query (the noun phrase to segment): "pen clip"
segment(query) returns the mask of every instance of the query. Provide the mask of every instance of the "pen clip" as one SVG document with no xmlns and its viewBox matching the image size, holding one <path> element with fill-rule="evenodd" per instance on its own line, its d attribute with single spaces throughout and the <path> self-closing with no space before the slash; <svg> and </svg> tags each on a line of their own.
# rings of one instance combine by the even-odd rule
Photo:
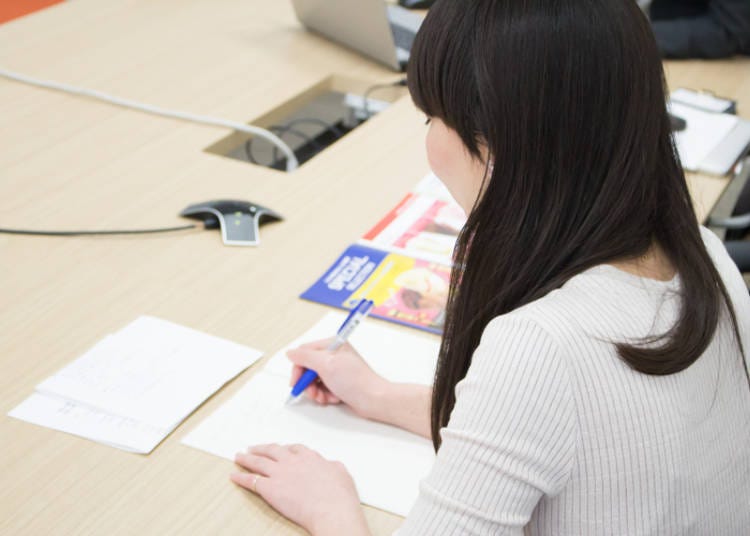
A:
<svg viewBox="0 0 750 536">
<path fill-rule="evenodd" d="M 347 327 L 355 316 L 358 315 L 366 316 L 374 305 L 373 300 L 361 299 L 358 303 L 349 313 L 347 317 L 337 332 L 337 335 L 341 334 Z"/>
</svg>

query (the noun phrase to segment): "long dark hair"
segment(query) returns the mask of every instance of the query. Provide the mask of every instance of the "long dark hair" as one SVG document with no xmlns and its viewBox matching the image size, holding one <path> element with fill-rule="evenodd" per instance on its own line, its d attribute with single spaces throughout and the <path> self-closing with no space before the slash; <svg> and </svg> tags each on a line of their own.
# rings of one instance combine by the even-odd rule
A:
<svg viewBox="0 0 750 536">
<path fill-rule="evenodd" d="M 434 383 L 431 421 L 433 445 L 440 448 L 439 429 L 446 425 L 455 403 L 454 387 L 465 376 L 485 325 L 492 319 L 548 294 L 582 271 L 599 264 L 640 257 L 657 241 L 681 277 L 681 311 L 672 329 L 637 344 L 615 342 L 619 357 L 635 370 L 652 375 L 673 374 L 690 366 L 710 344 L 724 306 L 729 312 L 737 341 L 742 351 L 735 314 L 726 289 L 705 248 L 682 169 L 673 144 L 665 102 L 665 83 L 660 56 L 648 22 L 633 0 L 438 0 L 428 13 L 414 44 L 408 71 L 408 85 L 415 104 L 429 116 L 439 118 L 456 131 L 472 156 L 481 158 L 481 144 L 485 144 L 494 161 L 494 170 L 488 166 L 482 195 L 475 203 L 457 243 L 446 321 Z"/>
</svg>

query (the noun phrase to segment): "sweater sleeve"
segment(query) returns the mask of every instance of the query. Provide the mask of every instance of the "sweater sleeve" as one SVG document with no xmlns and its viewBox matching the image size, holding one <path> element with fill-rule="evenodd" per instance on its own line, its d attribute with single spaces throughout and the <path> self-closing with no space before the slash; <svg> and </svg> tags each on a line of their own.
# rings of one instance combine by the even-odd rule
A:
<svg viewBox="0 0 750 536">
<path fill-rule="evenodd" d="M 558 494 L 566 484 L 573 465 L 578 435 L 577 419 L 566 364 L 551 337 L 532 320 L 498 317 L 486 327 L 466 377 L 456 386 L 456 403 L 447 426 L 441 431 L 442 443 L 430 475 L 420 484 L 420 496 L 398 532 L 399 536 L 433 534 L 450 535 L 521 534 L 542 496 Z"/>
<path fill-rule="evenodd" d="M 652 24 L 658 45 L 664 56 L 670 58 L 719 58 L 731 56 L 738 53 L 750 53 L 750 2 L 746 0 L 714 0 L 709 2 L 707 13 L 698 16 L 670 19 L 653 20 Z"/>
</svg>

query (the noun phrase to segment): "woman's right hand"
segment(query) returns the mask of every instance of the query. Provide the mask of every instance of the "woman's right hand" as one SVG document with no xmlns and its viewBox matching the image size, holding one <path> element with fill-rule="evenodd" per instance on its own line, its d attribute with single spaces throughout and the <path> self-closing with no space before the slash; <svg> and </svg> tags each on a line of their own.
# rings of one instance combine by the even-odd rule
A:
<svg viewBox="0 0 750 536">
<path fill-rule="evenodd" d="M 373 418 L 378 402 L 390 383 L 372 370 L 352 346 L 346 343 L 333 352 L 326 350 L 334 339 L 325 339 L 305 344 L 297 348 L 288 351 L 287 355 L 294 365 L 289 386 L 293 386 L 306 369 L 313 369 L 318 375 L 318 380 L 310 385 L 305 391 L 305 395 L 319 404 L 332 404 L 345 403 L 357 414 L 366 418 Z"/>
</svg>

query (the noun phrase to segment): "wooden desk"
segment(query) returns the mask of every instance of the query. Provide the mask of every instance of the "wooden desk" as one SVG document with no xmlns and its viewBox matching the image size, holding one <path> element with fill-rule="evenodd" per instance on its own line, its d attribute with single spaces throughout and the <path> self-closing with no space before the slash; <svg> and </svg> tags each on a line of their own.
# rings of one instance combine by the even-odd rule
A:
<svg viewBox="0 0 750 536">
<path fill-rule="evenodd" d="M 296 298 L 348 244 L 357 239 L 427 171 L 421 118 L 406 97 L 292 174 L 277 172 L 203 152 L 226 134 L 225 130 L 163 119 L 0 79 L 0 222 L 6 227 L 67 229 L 150 227 L 184 223 L 175 215 L 189 203 L 221 197 L 247 199 L 275 208 L 287 221 L 263 228 L 260 248 L 224 248 L 217 232 L 192 232 L 148 238 L 37 238 L 0 235 L 0 468 L 0 534 L 302 534 L 259 500 L 228 483 L 232 463 L 180 445 L 180 438 L 229 398 L 260 366 L 254 366 L 208 401 L 149 456 L 138 456 L 8 418 L 4 415 L 32 392 L 36 384 L 70 362 L 98 340 L 142 314 L 151 314 L 264 350 L 268 356 L 311 325 L 328 309 Z M 0 65 L 34 76 L 71 83 L 154 104 L 239 120 L 255 118 L 335 73 L 375 83 L 395 79 L 395 74 L 300 29 L 288 3 L 241 0 L 108 1 L 76 0 L 0 26 Z M 750 98 L 747 63 L 673 64 L 669 70 L 673 85 L 708 87 L 723 95 L 740 97 L 749 112 Z M 693 188 L 701 206 L 710 207 L 724 180 L 693 178 Z M 375 534 L 388 534 L 400 524 L 399 517 L 366 507 L 367 516 Z"/>
<path fill-rule="evenodd" d="M 705 90 L 712 91 L 717 95 L 738 100 L 738 115 L 746 119 L 750 119 L 750 57 L 717 61 L 674 61 L 666 62 L 665 68 L 668 82 L 671 88 L 684 87 L 700 91 Z M 728 178 L 688 172 L 687 177 L 697 214 L 701 221 L 705 220 L 728 183 Z"/>
</svg>

